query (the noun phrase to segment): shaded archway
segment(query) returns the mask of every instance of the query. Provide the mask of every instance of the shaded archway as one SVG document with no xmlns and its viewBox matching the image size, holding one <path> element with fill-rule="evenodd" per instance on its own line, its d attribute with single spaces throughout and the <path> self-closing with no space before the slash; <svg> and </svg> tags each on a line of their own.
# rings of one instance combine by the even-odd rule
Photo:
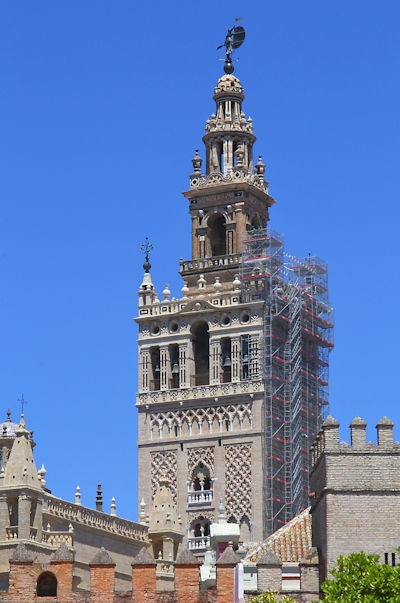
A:
<svg viewBox="0 0 400 603">
<path fill-rule="evenodd" d="M 211 216 L 208 221 L 208 226 L 209 230 L 208 233 L 210 244 L 212 257 L 226 255 L 226 239 L 225 218 L 220 214 L 216 213 Z"/>
<path fill-rule="evenodd" d="M 205 385 L 209 384 L 209 332 L 208 323 L 202 322 L 193 329 L 193 350 L 195 365 L 195 385 Z"/>
<path fill-rule="evenodd" d="M 50 572 L 43 572 L 39 577 L 37 581 L 37 597 L 57 597 L 57 580 L 54 574 Z"/>
</svg>

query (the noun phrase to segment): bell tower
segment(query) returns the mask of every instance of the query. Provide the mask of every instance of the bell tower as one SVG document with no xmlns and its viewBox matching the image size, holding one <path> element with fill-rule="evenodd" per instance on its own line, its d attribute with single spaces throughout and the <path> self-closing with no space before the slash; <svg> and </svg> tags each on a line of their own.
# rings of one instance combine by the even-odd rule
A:
<svg viewBox="0 0 400 603">
<path fill-rule="evenodd" d="M 264 228 L 269 219 L 269 209 L 275 201 L 268 193 L 268 183 L 265 179 L 265 166 L 260 155 L 255 166 L 253 158 L 253 146 L 256 139 L 251 117 L 246 118 L 242 108 L 244 92 L 239 80 L 231 74 L 227 74 L 220 78 L 214 91 L 215 111 L 206 122 L 206 132 L 203 137 L 205 158 L 205 174 L 202 170 L 203 161 L 197 151 L 192 161 L 193 171 L 190 175 L 190 189 L 184 193 L 189 202 L 189 210 L 192 220 L 192 261 L 181 263 L 181 272 L 190 287 L 195 286 L 200 273 L 206 273 L 220 281 L 224 286 L 238 269 L 241 257 L 243 233 L 250 229 Z"/>
<path fill-rule="evenodd" d="M 218 81 L 214 91 L 215 111 L 206 122 L 203 153 L 196 151 L 188 190 L 183 194 L 189 203 L 192 243 L 191 259 L 180 261 L 180 271 L 183 281 L 180 298 L 171 298 L 166 284 L 160 300 L 152 283 L 146 243 L 145 272 L 139 294 L 139 389 L 137 397 L 139 420 L 139 492 L 142 508 L 150 509 L 162 475 L 168 478 L 173 499 L 182 520 L 185 542 L 194 553 L 203 554 L 210 541 L 210 524 L 216 521 L 218 502 L 223 498 L 228 522 L 238 523 L 242 541 L 260 541 L 278 529 L 309 505 L 309 476 L 311 465 L 309 442 L 313 442 L 328 411 L 328 357 L 332 347 L 332 310 L 328 294 L 328 264 L 315 256 L 300 258 L 285 253 L 283 236 L 267 227 L 270 207 L 276 202 L 269 194 L 262 156 L 255 163 L 253 147 L 256 140 L 251 119 L 243 111 L 244 89 L 234 74 L 230 54 L 244 32 L 235 27 L 229 30 L 225 42 L 226 49 L 225 74 Z"/>
<path fill-rule="evenodd" d="M 210 540 L 209 526 L 217 520 L 219 501 L 223 498 L 228 521 L 239 524 L 243 541 L 261 540 L 263 536 L 263 392 L 261 350 L 263 318 L 263 302 L 242 303 L 240 272 L 242 241 L 245 232 L 254 229 L 265 229 L 274 200 L 269 194 L 262 157 L 254 165 L 253 146 L 256 139 L 251 118 L 243 113 L 244 91 L 239 79 L 227 72 L 218 81 L 214 91 L 215 111 L 207 121 L 204 138 L 204 163 L 197 150 L 192 161 L 189 190 L 183 193 L 189 204 L 192 227 L 192 258 L 179 263 L 183 284 L 181 298 L 171 298 L 166 284 L 159 299 L 152 282 L 148 255 L 149 243 L 145 245 L 145 273 L 139 293 L 139 390 L 137 398 L 139 417 L 139 493 L 143 514 L 149 512 L 161 480 L 167 477 L 177 511 L 182 519 L 185 542 L 194 553 L 203 554 Z"/>
</svg>

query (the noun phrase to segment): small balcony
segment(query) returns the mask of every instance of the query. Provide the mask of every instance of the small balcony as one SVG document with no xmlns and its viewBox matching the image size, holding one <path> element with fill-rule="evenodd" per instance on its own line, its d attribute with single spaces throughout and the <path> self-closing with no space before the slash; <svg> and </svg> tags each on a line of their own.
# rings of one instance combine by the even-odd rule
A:
<svg viewBox="0 0 400 603">
<path fill-rule="evenodd" d="M 188 546 L 189 550 L 198 551 L 202 551 L 206 550 L 207 547 L 210 546 L 210 537 L 208 536 L 202 536 L 198 537 L 194 537 L 188 538 Z"/>
<path fill-rule="evenodd" d="M 197 505 L 211 503 L 213 500 L 213 490 L 200 490 L 196 491 L 188 491 L 188 505 Z"/>
</svg>

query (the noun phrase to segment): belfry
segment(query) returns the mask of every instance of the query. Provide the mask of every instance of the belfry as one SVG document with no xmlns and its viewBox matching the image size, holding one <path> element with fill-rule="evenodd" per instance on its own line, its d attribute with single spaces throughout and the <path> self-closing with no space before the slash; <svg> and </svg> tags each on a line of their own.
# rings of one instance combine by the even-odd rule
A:
<svg viewBox="0 0 400 603">
<path fill-rule="evenodd" d="M 192 258 L 179 262 L 183 285 L 180 299 L 171 298 L 167 284 L 159 300 L 152 282 L 147 253 L 143 280 L 139 293 L 139 386 L 137 398 L 139 418 L 139 497 L 149 510 L 162 476 L 167 476 L 188 546 L 193 552 L 203 553 L 208 545 L 210 524 L 217 519 L 220 498 L 224 500 L 227 520 L 240 525 L 240 539 L 245 542 L 262 540 L 308 506 L 309 448 L 327 413 L 328 355 L 333 345 L 330 333 L 333 326 L 327 287 L 327 265 L 316 257 L 296 258 L 285 253 L 282 236 L 267 227 L 270 207 L 276 202 L 269 194 L 262 157 L 254 158 L 253 149 L 256 139 L 251 118 L 243 112 L 244 89 L 230 67 L 218 81 L 214 91 L 215 111 L 206 122 L 203 162 L 200 151 L 195 152 L 189 190 L 183 193 L 188 201 L 192 227 Z"/>
</svg>

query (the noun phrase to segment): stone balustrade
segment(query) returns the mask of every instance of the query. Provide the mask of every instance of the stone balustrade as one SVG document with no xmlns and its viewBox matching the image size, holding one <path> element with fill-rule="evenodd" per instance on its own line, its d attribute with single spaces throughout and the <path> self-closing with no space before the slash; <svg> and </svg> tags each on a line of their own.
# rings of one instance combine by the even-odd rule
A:
<svg viewBox="0 0 400 603">
<path fill-rule="evenodd" d="M 80 524 L 91 526 L 107 532 L 115 533 L 134 540 L 146 541 L 147 528 L 136 523 L 121 519 L 116 516 L 114 516 L 78 505 L 64 501 L 54 497 L 48 496 L 46 499 L 46 505 L 43 512 L 44 517 L 49 520 L 59 517 Z"/>
<path fill-rule="evenodd" d="M 211 490 L 202 490 L 198 491 L 194 491 L 188 492 L 188 504 L 190 505 L 206 503 L 209 503 L 213 501 L 213 491 Z"/>
<path fill-rule="evenodd" d="M 210 547 L 210 538 L 207 536 L 204 536 L 200 537 L 196 537 L 188 538 L 188 546 L 189 550 L 198 550 L 196 551 L 205 550 L 209 545 Z"/>
<path fill-rule="evenodd" d="M 137 393 L 137 405 L 147 404 L 155 404 L 171 400 L 180 401 L 223 396 L 247 393 L 249 394 L 262 391 L 262 379 L 253 379 L 255 380 L 242 381 L 190 387 L 184 388 L 146 392 Z"/>
</svg>

